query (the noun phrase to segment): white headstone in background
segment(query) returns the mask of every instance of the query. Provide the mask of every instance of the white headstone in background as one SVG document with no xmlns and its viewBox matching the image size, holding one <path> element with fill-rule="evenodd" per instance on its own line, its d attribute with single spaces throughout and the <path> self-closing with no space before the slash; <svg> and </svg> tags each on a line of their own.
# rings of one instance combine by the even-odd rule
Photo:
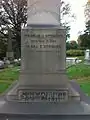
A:
<svg viewBox="0 0 90 120">
<path fill-rule="evenodd" d="M 90 62 L 90 50 L 88 48 L 85 52 L 85 64 L 88 64 L 89 66 Z"/>
</svg>

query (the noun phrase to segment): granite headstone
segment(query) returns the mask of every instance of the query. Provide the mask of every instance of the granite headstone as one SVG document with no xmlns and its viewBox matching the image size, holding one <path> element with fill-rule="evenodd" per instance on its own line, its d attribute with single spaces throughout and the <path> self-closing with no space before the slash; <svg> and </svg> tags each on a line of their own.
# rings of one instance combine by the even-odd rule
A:
<svg viewBox="0 0 90 120">
<path fill-rule="evenodd" d="M 90 65 L 90 50 L 88 49 L 86 49 L 85 52 L 85 64 Z"/>
<path fill-rule="evenodd" d="M 16 100 L 20 102 L 65 102 L 74 99 L 80 100 L 80 97 L 78 93 L 73 89 L 69 83 L 68 76 L 67 78 L 66 71 L 66 48 L 65 44 L 66 40 L 66 32 L 64 28 L 65 27 L 60 26 L 60 24 L 57 20 L 53 15 L 52 7 L 50 10 L 49 5 L 47 5 L 47 1 L 39 1 L 39 3 L 37 3 L 37 1 L 35 1 L 28 0 L 28 8 L 35 2 L 35 7 L 34 12 L 33 14 L 33 10 L 30 14 L 30 9 L 28 9 L 28 17 L 27 23 L 27 27 L 23 28 L 21 34 L 21 60 L 22 58 L 21 67 L 21 71 L 18 84 L 18 88 L 15 89 L 8 93 L 7 98 L 7 100 Z M 45 11 L 49 9 L 49 12 Z"/>
</svg>

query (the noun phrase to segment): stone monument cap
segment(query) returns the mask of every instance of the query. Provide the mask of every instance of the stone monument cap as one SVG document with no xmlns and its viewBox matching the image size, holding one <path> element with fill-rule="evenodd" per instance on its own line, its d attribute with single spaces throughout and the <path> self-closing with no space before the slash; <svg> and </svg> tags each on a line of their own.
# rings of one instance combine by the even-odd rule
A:
<svg viewBox="0 0 90 120">
<path fill-rule="evenodd" d="M 59 6 L 59 0 L 47 0 L 49 1 L 45 0 L 38 0 L 40 1 L 36 0 L 28 0 L 28 6 L 27 4 L 28 8 L 28 9 L 27 13 L 28 11 L 27 25 L 30 26 L 43 26 L 47 27 L 45 26 L 51 26 L 49 27 L 54 26 L 60 26 L 60 21 L 58 20 L 59 18 L 59 12 L 58 14 Z"/>
<path fill-rule="evenodd" d="M 53 15 L 48 12 L 46 12 L 42 11 L 42 12 L 36 14 L 28 18 L 27 23 L 29 25 L 37 25 L 35 26 L 40 25 L 53 26 L 57 26 L 61 24 L 52 16 Z"/>
</svg>

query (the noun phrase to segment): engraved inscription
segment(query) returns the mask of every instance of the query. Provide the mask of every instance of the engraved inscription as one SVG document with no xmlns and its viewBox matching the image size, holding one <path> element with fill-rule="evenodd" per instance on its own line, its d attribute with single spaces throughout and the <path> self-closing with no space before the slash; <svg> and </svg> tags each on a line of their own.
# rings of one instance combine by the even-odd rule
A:
<svg viewBox="0 0 90 120">
<path fill-rule="evenodd" d="M 23 90 L 19 90 L 18 94 L 19 100 L 27 102 L 61 102 L 69 100 L 68 99 L 68 91 L 31 91 Z"/>
<path fill-rule="evenodd" d="M 52 51 L 52 50 L 56 51 L 60 51 L 61 46 L 60 41 L 60 37 L 63 37 L 59 35 L 55 35 L 51 34 L 53 35 L 48 34 L 50 35 L 36 34 L 25 34 L 24 37 L 25 37 L 24 44 L 25 46 L 30 48 L 31 50 L 42 51 Z"/>
</svg>

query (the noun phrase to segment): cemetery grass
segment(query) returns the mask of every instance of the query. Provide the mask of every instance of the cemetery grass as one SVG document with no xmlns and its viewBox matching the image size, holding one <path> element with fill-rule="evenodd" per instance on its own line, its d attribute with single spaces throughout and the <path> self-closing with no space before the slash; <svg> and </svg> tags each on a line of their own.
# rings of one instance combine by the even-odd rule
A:
<svg viewBox="0 0 90 120">
<path fill-rule="evenodd" d="M 7 68 L 0 71 L 0 93 L 2 93 L 6 90 L 7 90 L 8 87 L 16 80 L 18 80 L 19 75 L 19 71 L 20 67 L 14 67 L 12 68 Z"/>
<path fill-rule="evenodd" d="M 68 69 L 67 70 L 67 74 L 70 80 L 73 80 L 71 79 L 75 80 L 76 80 L 76 81 L 80 86 L 83 91 L 89 96 L 90 96 L 90 66 L 86 65 L 85 65 L 82 63 L 79 64 L 74 66 L 73 66 Z"/>
<path fill-rule="evenodd" d="M 70 80 L 76 80 L 76 81 L 80 86 L 83 91 L 88 95 L 90 96 L 90 66 L 85 65 L 82 63 L 79 64 L 74 66 L 73 66 L 67 69 L 67 74 Z M 0 72 L 0 93 L 2 93 L 16 80 L 18 80 L 19 76 L 19 71 L 20 67 L 14 67 L 12 68 L 8 68 L 1 71 Z"/>
</svg>

